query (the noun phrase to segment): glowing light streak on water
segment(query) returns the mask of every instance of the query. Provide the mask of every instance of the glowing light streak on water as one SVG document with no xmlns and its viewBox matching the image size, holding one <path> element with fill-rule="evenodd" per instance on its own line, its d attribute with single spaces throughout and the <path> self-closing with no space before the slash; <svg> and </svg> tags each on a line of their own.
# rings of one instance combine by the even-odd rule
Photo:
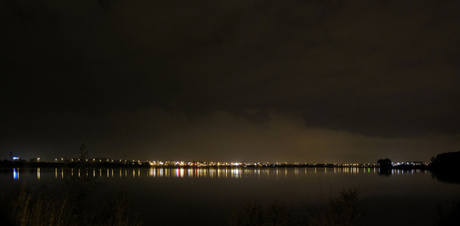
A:
<svg viewBox="0 0 460 226">
<path fill-rule="evenodd" d="M 19 168 L 17 171 L 16 168 L 13 168 L 13 179 L 15 180 L 19 180 L 20 176 L 19 175 Z"/>
</svg>

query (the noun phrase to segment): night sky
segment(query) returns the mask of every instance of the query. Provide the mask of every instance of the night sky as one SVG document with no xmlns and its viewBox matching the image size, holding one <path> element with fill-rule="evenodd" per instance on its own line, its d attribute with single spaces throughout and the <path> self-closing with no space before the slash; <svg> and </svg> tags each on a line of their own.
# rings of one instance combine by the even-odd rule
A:
<svg viewBox="0 0 460 226">
<path fill-rule="evenodd" d="M 319 0 L 232 0 L 226 1 L 204 0 L 65 0 L 1 0 L 0 5 L 0 159 L 8 159 L 10 151 L 24 159 L 39 157 L 46 159 L 78 157 L 80 141 L 85 142 L 90 157 L 124 158 L 146 160 L 219 161 L 358 162 L 375 162 L 380 158 L 389 158 L 395 161 L 427 160 L 439 153 L 460 150 L 460 1 L 404 0 L 323 1 Z"/>
</svg>

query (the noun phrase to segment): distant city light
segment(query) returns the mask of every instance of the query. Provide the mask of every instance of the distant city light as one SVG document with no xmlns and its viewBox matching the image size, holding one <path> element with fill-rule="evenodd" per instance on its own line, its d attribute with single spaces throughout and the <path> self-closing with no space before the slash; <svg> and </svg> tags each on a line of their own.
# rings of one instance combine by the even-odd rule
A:
<svg viewBox="0 0 460 226">
<path fill-rule="evenodd" d="M 15 156 L 14 158 L 13 156 L 13 160 L 19 160 L 19 157 Z"/>
</svg>

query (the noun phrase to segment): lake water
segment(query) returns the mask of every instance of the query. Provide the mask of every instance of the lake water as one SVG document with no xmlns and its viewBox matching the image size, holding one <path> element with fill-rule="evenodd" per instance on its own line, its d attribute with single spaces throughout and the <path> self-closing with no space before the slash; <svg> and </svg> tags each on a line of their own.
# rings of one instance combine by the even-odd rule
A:
<svg viewBox="0 0 460 226">
<path fill-rule="evenodd" d="M 409 171 L 393 170 L 391 175 L 381 175 L 376 168 L 278 168 L 98 168 L 90 171 L 64 168 L 4 169 L 0 170 L 1 192 L 8 191 L 19 184 L 31 187 L 45 187 L 49 189 L 59 189 L 61 178 L 71 175 L 83 174 L 93 176 L 104 182 L 99 189 L 104 194 L 114 194 L 120 189 L 126 191 L 133 200 L 133 210 L 139 212 L 144 225 L 181 225 L 185 224 L 196 225 L 228 225 L 232 212 L 241 208 L 250 200 L 266 205 L 276 200 L 286 205 L 303 206 L 325 203 L 344 189 L 357 189 L 359 194 L 360 212 L 359 225 L 436 225 L 439 216 L 438 212 L 439 206 L 447 213 L 454 202 L 460 201 L 460 184 L 443 183 L 433 178 L 429 171 L 413 170 Z"/>
</svg>

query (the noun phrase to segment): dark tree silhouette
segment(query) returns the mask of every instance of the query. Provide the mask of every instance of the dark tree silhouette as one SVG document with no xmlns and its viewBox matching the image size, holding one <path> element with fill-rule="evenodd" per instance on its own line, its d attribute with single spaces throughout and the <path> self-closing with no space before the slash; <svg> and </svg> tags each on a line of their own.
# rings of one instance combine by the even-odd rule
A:
<svg viewBox="0 0 460 226">
<path fill-rule="evenodd" d="M 441 181 L 445 182 L 454 183 L 460 183 L 460 152 L 450 152 L 448 153 L 437 154 L 436 158 L 432 158 L 432 162 L 429 166 L 432 172 L 434 177 Z"/>
<path fill-rule="evenodd" d="M 384 175 L 386 176 L 391 175 L 391 171 L 392 167 L 393 167 L 390 159 L 386 158 L 387 159 L 380 159 L 377 161 L 377 165 L 379 168 L 379 172 L 378 170 L 379 175 Z"/>
<path fill-rule="evenodd" d="M 459 170 L 460 160 L 460 151 L 458 152 L 452 152 L 439 154 L 434 158 L 431 159 L 432 161 L 430 165 L 433 169 L 440 171 L 457 171 Z"/>
<path fill-rule="evenodd" d="M 392 164 L 390 159 L 386 158 L 387 159 L 379 159 L 377 162 L 378 167 L 383 168 L 392 168 Z"/>
</svg>

